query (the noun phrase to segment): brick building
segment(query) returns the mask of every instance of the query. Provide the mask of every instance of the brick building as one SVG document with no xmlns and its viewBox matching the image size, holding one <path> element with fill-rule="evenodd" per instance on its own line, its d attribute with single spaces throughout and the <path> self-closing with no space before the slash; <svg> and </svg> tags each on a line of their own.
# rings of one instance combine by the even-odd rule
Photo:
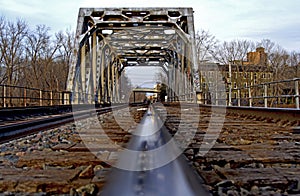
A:
<svg viewBox="0 0 300 196">
<path fill-rule="evenodd" d="M 226 98 L 227 105 L 228 103 L 229 92 L 232 91 L 231 96 L 233 100 L 238 98 L 238 97 L 246 99 L 249 95 L 248 87 L 267 82 L 271 82 L 273 78 L 273 70 L 271 66 L 267 62 L 267 54 L 264 49 L 260 47 L 261 48 L 257 48 L 255 52 L 249 52 L 247 55 L 247 60 L 245 61 L 238 60 L 228 64 L 209 63 L 207 62 L 200 65 L 199 79 L 199 83 L 197 91 L 197 97 L 199 102 L 204 102 L 208 100 L 208 102 L 214 102 L 213 99 L 219 99 L 218 104 L 220 101 L 225 102 L 220 98 L 225 96 L 224 93 L 227 92 Z M 258 96 L 263 93 L 261 90 L 256 90 L 258 91 L 251 92 L 253 96 Z M 223 83 L 225 85 L 220 85 Z"/>
</svg>

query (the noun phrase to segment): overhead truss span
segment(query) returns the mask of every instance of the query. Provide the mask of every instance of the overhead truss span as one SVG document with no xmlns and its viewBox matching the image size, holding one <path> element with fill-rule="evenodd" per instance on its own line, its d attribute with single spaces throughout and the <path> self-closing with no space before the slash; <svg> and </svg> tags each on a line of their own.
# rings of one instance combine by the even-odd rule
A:
<svg viewBox="0 0 300 196">
<path fill-rule="evenodd" d="M 166 73 L 167 79 L 167 92 L 169 101 L 186 100 L 194 100 L 192 71 L 196 61 L 194 48 L 194 40 L 195 34 L 194 29 L 193 12 L 193 8 L 81 8 L 79 12 L 77 25 L 74 56 L 70 67 L 67 85 L 68 90 L 72 92 L 72 103 L 111 103 L 122 102 L 121 76 L 124 68 L 131 66 L 159 66 Z"/>
</svg>

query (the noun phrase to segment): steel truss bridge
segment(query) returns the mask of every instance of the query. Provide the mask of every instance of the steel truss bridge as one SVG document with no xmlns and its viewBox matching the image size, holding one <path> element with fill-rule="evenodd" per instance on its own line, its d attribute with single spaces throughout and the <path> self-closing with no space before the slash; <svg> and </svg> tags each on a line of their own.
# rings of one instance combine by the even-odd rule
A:
<svg viewBox="0 0 300 196">
<path fill-rule="evenodd" d="M 193 12 L 192 8 L 81 8 L 79 12 L 77 25 L 75 53 L 69 73 L 67 85 L 67 90 L 72 92 L 71 103 L 117 103 L 121 101 L 121 78 L 124 68 L 131 66 L 152 66 L 161 67 L 167 75 L 167 93 L 169 101 L 184 100 L 182 101 L 195 99 L 192 71 L 192 67 L 196 64 L 194 41 L 195 34 L 194 29 Z"/>
</svg>

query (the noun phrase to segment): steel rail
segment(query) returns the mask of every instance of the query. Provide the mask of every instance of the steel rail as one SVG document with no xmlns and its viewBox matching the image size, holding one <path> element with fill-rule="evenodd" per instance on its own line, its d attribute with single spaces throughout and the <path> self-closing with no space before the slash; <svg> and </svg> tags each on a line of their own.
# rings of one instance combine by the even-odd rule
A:
<svg viewBox="0 0 300 196">
<path fill-rule="evenodd" d="M 211 195 L 203 186 L 204 183 L 202 179 L 188 163 L 187 159 L 182 154 L 172 161 L 172 160 L 164 165 L 157 167 L 160 161 L 173 154 L 176 154 L 178 147 L 174 146 L 160 150 L 171 138 L 171 136 L 166 128 L 162 125 L 158 116 L 151 107 L 148 110 L 137 128 L 133 133 L 132 137 L 128 144 L 127 149 L 131 149 L 131 152 L 125 151 L 121 152 L 117 165 L 117 167 L 113 168 L 107 179 L 107 183 L 104 187 L 100 195 L 105 196 L 117 196 L 121 195 L 125 196 L 144 195 L 163 195 L 182 196 Z M 150 151 L 159 149 L 159 152 L 147 153 Z M 136 151 L 133 156 L 132 151 Z"/>
<path fill-rule="evenodd" d="M 295 108 L 270 108 L 260 107 L 238 106 L 229 106 L 221 105 L 201 104 L 197 104 L 198 105 L 200 110 L 204 109 L 208 109 L 208 110 L 212 109 L 216 112 L 220 111 L 224 112 L 225 110 L 226 114 L 244 115 L 248 115 L 255 116 L 258 118 L 272 119 L 277 120 L 288 121 L 292 122 L 293 121 L 298 121 L 300 124 L 300 110 Z M 194 103 L 184 102 L 177 103 L 181 105 L 181 107 L 192 107 L 196 104 Z M 173 103 L 164 103 L 167 107 Z"/>
<path fill-rule="evenodd" d="M 7 142 L 11 140 L 23 137 L 30 134 L 56 127 L 60 126 L 64 124 L 73 122 L 75 118 L 77 120 L 87 118 L 92 116 L 92 115 L 105 113 L 114 110 L 122 109 L 123 108 L 128 107 L 128 104 L 121 104 L 123 105 L 110 106 L 97 109 L 91 106 L 85 106 L 85 109 L 79 105 L 76 112 L 76 108 L 73 108 L 73 112 L 69 112 L 67 113 L 54 115 L 35 118 L 25 121 L 20 121 L 13 123 L 6 124 L 0 125 L 0 143 Z"/>
</svg>

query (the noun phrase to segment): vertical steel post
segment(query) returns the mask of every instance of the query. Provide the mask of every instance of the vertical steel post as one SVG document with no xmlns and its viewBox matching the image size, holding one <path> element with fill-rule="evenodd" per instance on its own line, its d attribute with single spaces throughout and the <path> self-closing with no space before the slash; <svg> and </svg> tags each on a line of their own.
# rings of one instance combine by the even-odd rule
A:
<svg viewBox="0 0 300 196">
<path fill-rule="evenodd" d="M 92 95 L 92 99 L 93 99 L 91 103 L 96 103 L 97 87 L 97 36 L 95 32 L 92 37 L 92 84 L 91 82 L 92 86 L 93 89 L 91 91 Z"/>
<path fill-rule="evenodd" d="M 183 100 L 186 101 L 187 101 L 189 97 L 188 96 L 187 91 L 186 80 L 187 76 L 185 72 L 183 72 L 182 75 L 182 84 L 183 90 L 182 88 L 184 96 Z"/>
<path fill-rule="evenodd" d="M 54 105 L 53 104 L 53 91 L 50 91 L 50 106 Z"/>
<path fill-rule="evenodd" d="M 176 95 L 178 95 L 177 86 L 178 85 L 177 82 L 178 82 L 177 79 L 176 68 L 174 67 L 173 71 L 174 77 L 173 84 L 173 88 L 174 92 L 173 90 L 174 96 L 173 94 L 174 100 L 175 102 L 177 100 Z"/>
<path fill-rule="evenodd" d="M 252 107 L 252 97 L 251 92 L 251 88 L 249 85 L 248 89 L 249 99 L 249 107 Z"/>
<path fill-rule="evenodd" d="M 109 102 L 111 102 L 111 66 L 110 61 L 107 66 L 107 97 L 106 101 Z"/>
<path fill-rule="evenodd" d="M 6 85 L 4 85 L 3 88 L 3 107 L 4 107 L 8 106 L 6 104 Z"/>
<path fill-rule="evenodd" d="M 70 106 L 72 104 L 72 100 L 71 99 L 72 92 L 70 92 L 65 95 L 69 96 L 67 97 L 69 101 L 68 100 Z"/>
<path fill-rule="evenodd" d="M 240 108 L 241 104 L 241 90 L 239 88 L 237 94 L 238 98 L 237 96 L 238 100 L 238 105 Z"/>
<path fill-rule="evenodd" d="M 232 88 L 231 84 L 229 84 L 229 88 L 228 97 L 228 105 L 231 106 L 232 106 Z"/>
<path fill-rule="evenodd" d="M 267 84 L 264 84 L 264 107 L 267 108 L 268 106 L 268 91 Z"/>
<path fill-rule="evenodd" d="M 218 93 L 219 95 L 218 90 L 216 86 L 215 95 L 215 105 L 217 105 L 218 107 L 219 103 L 219 97 Z"/>
<path fill-rule="evenodd" d="M 181 84 L 180 75 L 179 64 L 176 70 L 176 75 L 175 73 L 176 79 L 175 78 L 176 82 L 176 86 L 177 90 L 176 88 L 177 93 L 178 97 L 177 95 L 177 101 L 180 101 L 181 99 L 181 94 L 182 96 L 181 91 Z"/>
<path fill-rule="evenodd" d="M 79 86 L 78 82 L 79 83 L 78 79 L 77 81 L 74 82 L 76 82 L 75 85 L 75 86 L 72 99 L 74 100 L 72 100 L 74 104 L 78 104 L 79 102 L 79 94 L 78 93 L 79 89 L 78 84 Z"/>
<path fill-rule="evenodd" d="M 27 105 L 26 101 L 27 103 L 26 96 L 27 96 L 26 93 L 26 88 L 24 88 L 24 89 L 23 93 L 24 91 L 23 96 L 23 104 L 25 108 Z"/>
<path fill-rule="evenodd" d="M 185 85 L 184 81 L 185 69 L 183 68 L 187 67 L 185 59 L 187 57 L 186 50 L 187 52 L 186 46 L 184 43 L 182 47 L 181 58 L 181 71 L 179 79 L 180 77 L 180 92 L 182 96 L 181 100 L 186 101 L 186 95 L 185 88 L 184 83 Z"/>
<path fill-rule="evenodd" d="M 60 92 L 59 95 L 59 103 L 62 105 L 64 105 L 64 92 Z"/>
<path fill-rule="evenodd" d="M 219 105 L 219 93 L 221 93 L 217 90 L 219 90 L 218 85 L 218 76 L 217 72 L 214 73 L 215 83 L 216 81 L 215 85 L 216 99 L 216 105 Z"/>
<path fill-rule="evenodd" d="M 39 103 L 41 107 L 43 105 L 42 96 L 42 90 L 40 90 L 39 93 L 39 99 L 40 103 Z"/>
<path fill-rule="evenodd" d="M 102 59 L 100 67 L 100 75 L 101 79 L 100 84 L 101 91 L 100 89 L 101 94 L 100 92 L 100 97 L 101 103 L 104 103 L 105 101 L 105 77 L 104 79 L 105 75 L 105 67 L 106 61 L 105 63 L 106 55 L 104 52 Z"/>
<path fill-rule="evenodd" d="M 86 100 L 86 44 L 84 44 L 81 49 L 81 62 L 80 66 L 81 72 L 81 86 L 82 90 L 81 95 L 81 102 L 85 102 Z"/>
<path fill-rule="evenodd" d="M 295 80 L 295 98 L 296 108 L 299 109 L 299 81 L 297 80 Z"/>
<path fill-rule="evenodd" d="M 167 75 L 168 73 L 168 87 L 167 85 L 168 91 L 168 102 L 171 102 L 172 92 L 172 85 L 171 87 L 172 83 L 171 80 L 172 82 L 172 77 L 171 73 L 172 73 L 171 69 L 169 67 L 168 71 Z"/>
<path fill-rule="evenodd" d="M 118 91 L 119 88 L 118 83 L 119 78 L 118 80 L 118 67 L 117 69 L 118 64 L 116 64 L 115 71 L 115 86 L 114 99 L 115 103 L 119 103 L 119 97 L 118 99 L 119 94 L 118 96 L 119 92 L 118 94 L 119 89 Z"/>
<path fill-rule="evenodd" d="M 114 103 L 116 102 L 116 90 L 115 92 L 116 88 L 115 80 L 116 82 L 115 77 L 116 77 L 115 73 L 116 69 L 115 64 L 114 62 L 112 65 L 112 69 L 111 84 L 112 89 L 111 96 L 111 102 Z"/>
</svg>

